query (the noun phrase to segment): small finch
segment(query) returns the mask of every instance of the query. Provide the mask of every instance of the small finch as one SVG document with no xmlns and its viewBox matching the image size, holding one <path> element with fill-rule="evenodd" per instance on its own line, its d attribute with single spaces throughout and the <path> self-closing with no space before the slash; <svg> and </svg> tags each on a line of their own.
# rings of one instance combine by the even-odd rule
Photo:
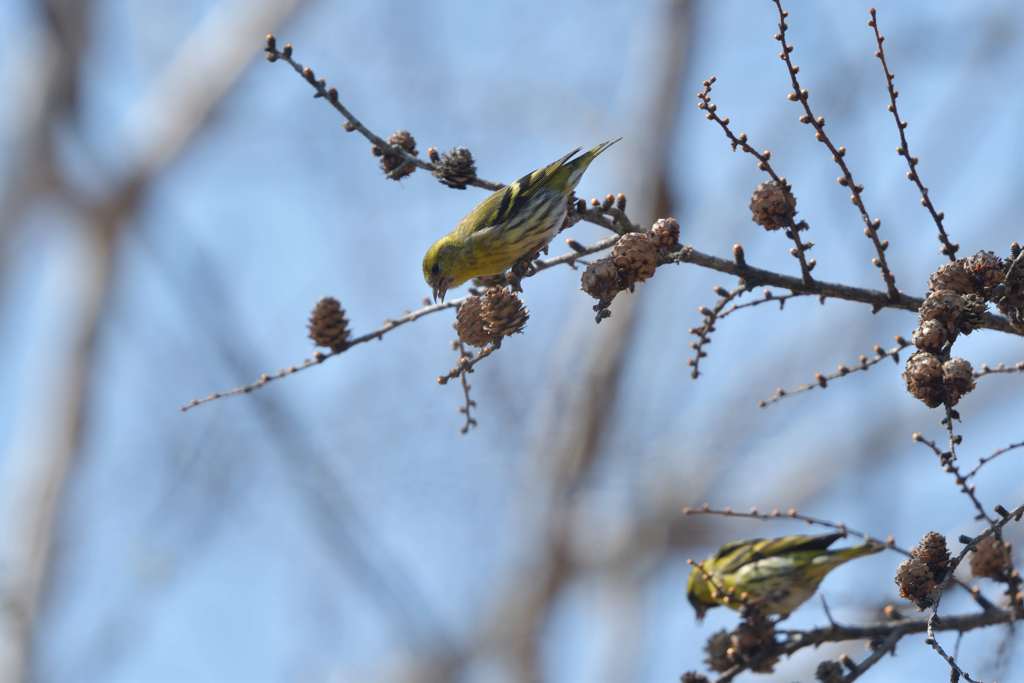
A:
<svg viewBox="0 0 1024 683">
<path fill-rule="evenodd" d="M 763 613 L 787 616 L 815 593 L 822 579 L 835 568 L 852 559 L 881 551 L 883 546 L 871 543 L 835 550 L 827 548 L 843 535 L 836 533 L 818 536 L 794 535 L 770 539 L 754 539 L 732 542 L 721 547 L 718 552 L 692 568 L 688 582 L 688 598 L 700 620 L 709 608 L 724 605 L 738 610 L 747 605 L 758 607 Z"/>
<path fill-rule="evenodd" d="M 426 281 L 432 288 L 435 301 L 443 299 L 448 289 L 458 286 L 474 277 L 502 274 L 522 258 L 531 256 L 550 242 L 564 222 L 571 194 L 591 162 L 601 153 L 621 138 L 599 144 L 576 158 L 578 148 L 550 164 L 534 171 L 489 196 L 466 215 L 452 231 L 435 242 L 427 251 L 423 260 L 423 273 Z"/>
</svg>

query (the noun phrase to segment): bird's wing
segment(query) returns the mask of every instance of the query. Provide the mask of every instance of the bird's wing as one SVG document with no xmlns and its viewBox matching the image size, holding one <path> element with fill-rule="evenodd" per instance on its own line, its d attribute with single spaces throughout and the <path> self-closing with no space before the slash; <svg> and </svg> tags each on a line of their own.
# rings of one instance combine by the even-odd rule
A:
<svg viewBox="0 0 1024 683">
<path fill-rule="evenodd" d="M 564 156 L 545 166 L 529 173 L 505 187 L 494 192 L 474 208 L 460 223 L 456 230 L 460 237 L 467 237 L 474 233 L 499 225 L 522 208 L 522 205 L 540 189 L 550 187 L 549 179 L 572 157 L 582 148 L 576 148 Z"/>
<path fill-rule="evenodd" d="M 820 535 L 792 535 L 768 540 L 756 549 L 760 557 L 770 557 L 808 551 L 825 551 L 830 545 L 844 535 L 840 533 Z"/>
<path fill-rule="evenodd" d="M 714 557 L 714 566 L 718 572 L 725 573 L 735 571 L 748 564 L 767 558 L 787 555 L 798 552 L 817 551 L 824 551 L 843 534 L 836 533 L 823 535 L 792 535 L 778 538 L 766 539 L 759 538 L 737 541 L 724 545 Z"/>
<path fill-rule="evenodd" d="M 736 541 L 723 545 L 713 557 L 711 563 L 716 573 L 725 574 L 733 572 L 749 562 L 754 558 L 755 548 L 759 545 L 764 543 L 766 539 L 756 538 Z"/>
</svg>

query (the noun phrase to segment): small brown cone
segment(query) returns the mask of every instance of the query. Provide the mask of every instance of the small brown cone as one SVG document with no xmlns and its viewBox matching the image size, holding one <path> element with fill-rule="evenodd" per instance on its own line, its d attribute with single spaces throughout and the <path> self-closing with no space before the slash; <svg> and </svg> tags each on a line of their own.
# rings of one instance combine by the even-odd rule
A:
<svg viewBox="0 0 1024 683">
<path fill-rule="evenodd" d="M 959 331 L 961 318 L 964 310 L 962 296 L 958 292 L 948 289 L 931 291 L 919 309 L 919 315 L 922 322 L 929 320 L 935 320 L 942 324 L 950 338 L 954 337 Z"/>
<path fill-rule="evenodd" d="M 993 299 L 1001 313 L 1007 316 L 1013 326 L 1018 330 L 1024 332 L 1024 263 L 1020 262 L 1021 254 L 1021 246 L 1015 242 L 1011 246 L 1010 258 L 1007 262 L 1007 269 L 1000 287 L 995 288 L 999 293 L 993 292 Z"/>
<path fill-rule="evenodd" d="M 751 671 L 762 673 L 772 673 L 778 658 L 776 651 L 776 645 L 774 625 L 768 618 L 756 611 L 745 612 L 745 618 L 734 631 L 731 638 L 733 655 L 750 667 Z"/>
<path fill-rule="evenodd" d="M 914 556 L 900 563 L 895 576 L 895 580 L 901 596 L 915 604 L 920 609 L 925 609 L 933 604 L 931 596 L 937 585 L 932 573 L 925 562 Z"/>
<path fill-rule="evenodd" d="M 680 227 L 678 221 L 673 217 L 658 219 L 653 225 L 650 232 L 650 237 L 660 252 L 667 252 L 677 249 L 680 245 Z"/>
<path fill-rule="evenodd" d="M 457 189 L 465 189 L 469 183 L 476 179 L 477 173 L 474 160 L 469 149 L 462 147 L 457 147 L 441 155 L 435 165 L 433 173 L 441 182 L 449 187 Z"/>
<path fill-rule="evenodd" d="M 903 375 L 908 392 L 931 408 L 941 405 L 945 398 L 942 362 L 938 356 L 926 351 L 917 351 L 907 359 Z"/>
<path fill-rule="evenodd" d="M 922 322 L 918 328 L 913 332 L 912 339 L 915 346 L 921 350 L 936 353 L 941 351 L 947 340 L 947 336 L 944 325 L 936 320 L 927 320 Z"/>
<path fill-rule="evenodd" d="M 948 290 L 963 294 L 975 292 L 975 281 L 965 267 L 962 259 L 953 262 L 942 264 L 930 277 L 928 283 L 928 291 Z"/>
<path fill-rule="evenodd" d="M 494 340 L 492 335 L 487 332 L 482 313 L 482 296 L 469 296 L 458 308 L 455 325 L 458 336 L 461 341 L 472 346 L 482 347 Z"/>
<path fill-rule="evenodd" d="M 350 334 L 345 313 L 338 300 L 332 297 L 325 297 L 318 301 L 311 314 L 308 325 L 309 336 L 317 346 L 329 348 L 334 352 L 344 351 L 348 346 Z"/>
<path fill-rule="evenodd" d="M 942 581 L 948 568 L 949 554 L 945 537 L 937 532 L 932 531 L 925 534 L 913 550 L 912 555 L 926 564 L 936 582 Z"/>
<path fill-rule="evenodd" d="M 958 329 L 965 334 L 969 334 L 981 324 L 988 309 L 987 303 L 984 297 L 978 294 L 966 294 L 961 296 L 961 302 L 962 312 L 959 320 Z"/>
<path fill-rule="evenodd" d="M 380 157 L 380 165 L 382 170 L 388 178 L 397 181 L 413 173 L 416 168 L 415 164 L 406 161 L 402 155 L 391 152 L 390 149 L 383 149 L 375 145 L 370 149 L 374 155 Z M 417 155 L 415 139 L 409 131 L 399 130 L 388 137 L 387 142 L 391 145 L 397 145 L 413 156 Z"/>
<path fill-rule="evenodd" d="M 977 288 L 977 293 L 987 295 L 991 292 L 992 288 L 1003 282 L 1008 265 L 991 251 L 980 251 L 974 255 L 961 260 L 964 268 L 971 276 Z"/>
<path fill-rule="evenodd" d="M 972 391 L 975 386 L 975 380 L 973 374 L 973 368 L 968 360 L 961 358 L 952 358 L 942 364 L 943 376 L 943 383 L 947 400 L 950 406 L 957 404 L 962 396 Z"/>
<path fill-rule="evenodd" d="M 485 330 L 496 341 L 504 337 L 522 332 L 529 317 L 529 313 L 516 293 L 508 288 L 490 288 L 482 296 L 481 316 L 484 322 Z"/>
<path fill-rule="evenodd" d="M 656 270 L 658 257 L 658 248 L 648 235 L 643 233 L 629 233 L 621 237 L 612 249 L 611 258 L 619 273 L 620 281 L 624 288 L 632 289 L 636 283 L 646 280 L 653 276 Z"/>
<path fill-rule="evenodd" d="M 710 670 L 720 673 L 724 672 L 731 668 L 734 663 L 732 659 L 729 655 L 729 651 L 731 647 L 731 634 L 727 631 L 723 629 L 712 634 L 709 638 L 704 647 L 706 656 L 704 660 Z"/>
<path fill-rule="evenodd" d="M 581 277 L 581 288 L 592 297 L 604 303 L 610 302 L 623 287 L 620 281 L 618 269 L 609 257 L 592 262 L 588 265 Z"/>
<path fill-rule="evenodd" d="M 838 661 L 832 660 L 826 660 L 819 663 L 815 673 L 815 680 L 821 683 L 843 683 L 845 676 L 845 671 L 842 665 Z"/>
<path fill-rule="evenodd" d="M 774 230 L 789 226 L 793 221 L 796 211 L 797 202 L 787 182 L 766 181 L 759 184 L 752 194 L 749 207 L 751 211 L 753 221 L 768 230 Z"/>
</svg>

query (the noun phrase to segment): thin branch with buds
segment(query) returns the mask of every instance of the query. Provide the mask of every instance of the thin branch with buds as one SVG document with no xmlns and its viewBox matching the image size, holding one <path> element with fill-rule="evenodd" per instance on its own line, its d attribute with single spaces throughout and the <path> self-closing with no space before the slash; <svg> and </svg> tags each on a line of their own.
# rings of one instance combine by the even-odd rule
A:
<svg viewBox="0 0 1024 683">
<path fill-rule="evenodd" d="M 461 377 L 465 377 L 465 375 L 472 372 L 478 363 L 495 352 L 501 345 L 497 343 L 493 343 L 483 348 L 478 352 L 465 352 L 460 357 L 456 366 L 447 373 L 437 377 L 438 384 L 446 384 L 451 380 Z"/>
<path fill-rule="evenodd" d="M 819 299 L 819 303 L 823 305 L 826 301 L 827 297 L 823 295 L 817 295 L 807 292 L 791 292 L 781 295 L 776 294 L 770 290 L 765 289 L 761 298 L 741 303 L 734 304 L 728 307 L 717 316 L 719 320 L 726 318 L 739 310 L 755 307 L 765 304 L 772 303 L 777 303 L 780 311 L 784 309 L 787 301 L 794 299 L 815 296 Z"/>
<path fill-rule="evenodd" d="M 717 78 L 713 76 L 704 81 L 702 90 L 698 94 L 698 108 L 705 112 L 705 117 L 719 125 L 729 140 L 734 151 L 738 148 L 757 159 L 757 168 L 771 177 L 774 182 L 783 187 L 789 187 L 786 179 L 778 175 L 770 163 L 771 151 L 767 150 L 760 152 L 749 144 L 747 133 L 735 135 L 729 127 L 730 119 L 720 117 L 717 113 L 717 106 L 711 100 L 711 90 Z M 803 220 L 797 222 L 791 218 L 787 222 L 785 234 L 795 245 L 790 251 L 791 255 L 798 260 L 804 282 L 810 284 L 813 279 L 811 272 L 816 264 L 815 259 L 806 259 L 806 252 L 813 247 L 813 243 L 803 243 L 800 237 L 800 231 L 809 229 L 807 222 Z"/>
<path fill-rule="evenodd" d="M 951 449 L 945 451 L 938 447 L 935 441 L 929 440 L 920 433 L 915 432 L 912 436 L 913 441 L 926 445 L 937 456 L 944 471 L 953 475 L 958 488 L 962 493 L 968 497 L 977 512 L 977 519 L 984 519 L 990 523 L 994 523 L 976 494 L 975 487 L 967 483 L 967 477 L 962 474 L 956 461 L 956 455 L 951 440 Z"/>
<path fill-rule="evenodd" d="M 287 42 L 279 52 L 275 36 L 268 33 L 264 50 L 267 60 L 271 62 L 282 61 L 288 64 L 316 90 L 314 97 L 322 98 L 344 117 L 346 130 L 350 132 L 358 132 L 375 146 L 401 158 L 407 163 L 433 173 L 437 167 L 432 163 L 424 160 L 410 153 L 399 145 L 393 145 L 366 127 L 340 100 L 336 88 L 328 87 L 325 79 L 317 78 L 313 69 L 300 63 L 293 58 L 293 46 Z M 502 188 L 504 185 L 477 178 L 473 178 L 465 183 L 473 186 L 494 191 Z"/>
<path fill-rule="evenodd" d="M 851 367 L 841 363 L 835 372 L 828 374 L 816 373 L 814 383 L 804 384 L 789 390 L 779 387 L 770 398 L 758 402 L 759 407 L 764 408 L 788 397 L 818 388 L 824 389 L 828 387 L 830 382 L 853 373 L 867 370 L 887 358 L 891 358 L 895 363 L 899 364 L 899 352 L 912 345 L 902 337 L 896 337 L 897 346 L 887 350 L 879 345 L 874 346 L 875 357 L 869 358 L 862 354 L 858 360 L 858 365 Z"/>
<path fill-rule="evenodd" d="M 950 261 L 955 261 L 959 245 L 952 243 L 943 226 L 944 213 L 936 210 L 930 198 L 928 189 L 921 179 L 917 167 L 920 159 L 911 155 L 907 138 L 905 133 L 908 123 L 901 119 L 896 102 L 899 93 L 894 86 L 894 75 L 889 69 L 883 45 L 885 39 L 877 26 L 877 13 L 875 7 L 869 10 L 870 18 L 868 25 L 873 29 L 877 47 L 875 57 L 879 59 L 885 76 L 890 103 L 887 108 L 893 114 L 900 140 L 900 144 L 896 151 L 901 156 L 905 158 L 909 169 L 906 177 L 916 185 L 921 196 L 921 203 L 929 212 L 938 229 L 938 238 L 942 246 L 941 253 L 946 254 Z"/>
<path fill-rule="evenodd" d="M 460 407 L 460 411 L 464 416 L 465 420 L 463 425 L 460 430 L 461 434 L 466 434 L 469 430 L 478 425 L 477 421 L 471 414 L 472 409 L 476 407 L 476 402 L 472 400 L 470 394 L 471 386 L 468 379 L 469 370 L 460 370 L 459 375 L 464 396 L 464 405 Z M 456 340 L 453 344 L 454 348 L 459 352 L 459 367 L 461 369 L 464 359 L 471 360 L 472 356 L 461 340 Z"/>
<path fill-rule="evenodd" d="M 790 56 L 794 49 L 788 42 L 786 34 L 788 13 L 783 8 L 780 0 L 773 0 L 779 16 L 778 31 L 774 37 L 782 47 L 779 57 L 786 64 L 793 90 L 787 97 L 791 101 L 799 103 L 805 112 L 800 118 L 801 123 L 812 125 L 815 130 L 815 138 L 829 149 L 835 162 L 843 174 L 837 181 L 841 185 L 850 189 L 852 202 L 857 208 L 865 225 L 865 234 L 875 247 L 876 257 L 872 259 L 872 264 L 880 270 L 889 296 L 895 300 L 901 295 L 895 284 L 895 278 L 890 269 L 886 259 L 885 252 L 889 245 L 888 240 L 882 240 L 877 236 L 882 221 L 871 217 L 863 201 L 862 194 L 865 186 L 857 184 L 845 160 L 846 150 L 844 146 L 836 147 L 825 131 L 825 119 L 821 116 L 815 116 L 809 105 L 809 91 L 801 87 L 797 75 L 800 69 L 793 64 Z"/>
<path fill-rule="evenodd" d="M 780 519 L 790 519 L 803 522 L 810 525 L 831 529 L 840 533 L 859 537 L 865 541 L 889 548 L 909 557 L 910 552 L 896 545 L 892 537 L 883 540 L 851 527 L 846 524 L 804 514 L 793 508 L 783 511 L 777 508 L 767 512 L 761 512 L 756 508 L 752 508 L 748 511 L 735 510 L 729 507 L 721 508 L 714 508 L 707 504 L 697 507 L 684 507 L 681 512 L 685 516 L 715 516 L 750 519 L 762 521 L 768 521 Z"/>
<path fill-rule="evenodd" d="M 194 399 L 181 406 L 181 411 L 187 411 L 197 406 L 226 397 L 248 393 L 261 388 L 272 382 L 289 376 L 324 362 L 330 358 L 337 356 L 360 344 L 382 339 L 384 335 L 399 327 L 425 316 L 448 309 L 457 308 L 464 298 L 425 306 L 396 318 L 387 320 L 381 327 L 349 340 L 343 350 L 326 352 L 317 351 L 314 355 L 298 364 L 287 367 L 271 374 L 266 372 L 255 382 L 224 391 L 215 393 L 203 398 Z"/>
<path fill-rule="evenodd" d="M 399 145 L 392 144 L 370 129 L 350 111 L 340 99 L 336 88 L 328 87 L 325 79 L 317 77 L 312 68 L 304 65 L 293 58 L 294 48 L 290 43 L 284 45 L 282 49 L 278 50 L 275 36 L 267 35 L 264 51 L 269 62 L 282 61 L 288 64 L 314 88 L 316 98 L 321 98 L 328 102 L 345 120 L 345 131 L 359 133 L 376 147 L 400 158 L 406 163 L 434 174 L 439 170 L 436 164 L 418 157 Z M 578 213 L 580 219 L 600 226 L 620 234 L 629 231 L 636 231 L 636 227 L 631 223 L 622 211 L 617 211 L 615 206 L 605 211 L 601 210 L 599 201 L 595 200 L 594 208 L 589 210 L 584 207 Z M 476 177 L 464 181 L 468 185 L 492 191 L 502 189 L 505 184 Z"/>
<path fill-rule="evenodd" d="M 691 368 L 691 377 L 695 379 L 700 376 L 699 365 L 701 359 L 707 355 L 703 348 L 710 343 L 711 334 L 715 329 L 715 324 L 721 316 L 723 310 L 736 298 L 740 296 L 748 290 L 744 284 L 730 291 L 720 287 L 713 289 L 720 298 L 712 308 L 701 306 L 698 310 L 705 319 L 703 324 L 699 327 L 691 328 L 690 333 L 696 336 L 697 340 L 689 344 L 695 355 L 688 362 Z"/>
<path fill-rule="evenodd" d="M 975 476 L 982 467 L 986 464 L 1006 453 L 1024 447 L 1024 440 L 998 449 L 991 454 L 980 458 L 976 466 L 963 477 L 965 481 L 970 479 Z"/>
<path fill-rule="evenodd" d="M 1011 374 L 1024 373 L 1024 360 L 1010 367 L 1002 363 L 993 367 L 983 363 L 980 370 L 973 372 L 974 379 L 993 374 Z"/>
</svg>

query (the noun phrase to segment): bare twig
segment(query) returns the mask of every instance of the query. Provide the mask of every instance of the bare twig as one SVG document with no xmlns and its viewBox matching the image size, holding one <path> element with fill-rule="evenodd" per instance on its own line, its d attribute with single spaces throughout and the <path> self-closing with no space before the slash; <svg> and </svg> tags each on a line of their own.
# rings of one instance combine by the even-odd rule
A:
<svg viewBox="0 0 1024 683">
<path fill-rule="evenodd" d="M 981 365 L 980 370 L 973 372 L 975 379 L 992 374 L 1015 374 L 1024 372 L 1024 360 L 1010 367 L 1002 363 L 993 367 L 986 364 Z"/>
<path fill-rule="evenodd" d="M 878 662 L 887 654 L 895 654 L 895 644 L 903 637 L 904 633 L 895 629 L 893 632 L 873 648 L 871 654 L 856 665 L 842 680 L 846 683 L 850 683 L 856 680 Z"/>
<path fill-rule="evenodd" d="M 451 380 L 460 377 L 465 377 L 466 374 L 473 372 L 476 365 L 485 358 L 491 355 L 500 347 L 500 343 L 495 343 L 482 348 L 479 352 L 473 353 L 468 351 L 461 355 L 456 366 L 446 374 L 436 377 L 439 384 L 446 384 Z"/>
<path fill-rule="evenodd" d="M 471 399 L 470 392 L 471 386 L 468 381 L 468 371 L 461 371 L 459 375 L 464 396 L 464 404 L 459 410 L 464 416 L 465 420 L 463 425 L 460 430 L 461 434 L 466 434 L 469 430 L 478 425 L 477 421 L 471 414 L 472 409 L 476 407 L 476 402 Z M 457 340 L 454 344 L 455 348 L 459 351 L 459 364 L 461 368 L 463 359 L 471 359 L 471 353 L 467 351 L 464 344 L 461 340 Z"/>
<path fill-rule="evenodd" d="M 877 13 L 875 8 L 870 8 L 869 13 L 871 18 L 868 24 L 874 31 L 877 47 L 875 57 L 879 59 L 885 76 L 890 102 L 887 108 L 892 113 L 896 123 L 900 139 L 900 144 L 896 151 L 901 156 L 905 158 L 909 169 L 906 177 L 916 185 L 921 196 L 921 203 L 929 212 L 938 229 L 938 238 L 942 246 L 941 253 L 945 254 L 951 261 L 955 261 L 959 245 L 951 242 L 944 228 L 944 213 L 936 210 L 930 198 L 928 189 L 920 178 L 917 167 L 919 159 L 911 155 L 907 138 L 905 133 L 908 123 L 901 119 L 896 102 L 899 93 L 894 86 L 894 74 L 889 70 L 883 45 L 885 38 L 881 35 L 877 23 Z"/>
<path fill-rule="evenodd" d="M 778 303 L 779 310 L 783 310 L 787 301 L 792 299 L 813 296 L 818 296 L 820 304 L 824 304 L 827 298 L 825 295 L 818 295 L 808 292 L 792 292 L 782 295 L 778 295 L 770 290 L 765 290 L 761 298 L 733 305 L 728 307 L 717 316 L 719 320 L 726 318 L 736 312 L 736 311 L 769 303 Z"/>
<path fill-rule="evenodd" d="M 934 622 L 935 614 L 928 621 L 926 644 L 930 645 L 947 663 L 950 667 L 951 671 L 950 681 L 955 682 L 962 678 L 971 683 L 982 683 L 971 676 L 961 668 L 954 657 L 946 652 L 935 636 Z"/>
<path fill-rule="evenodd" d="M 691 368 L 691 376 L 694 380 L 700 376 L 699 368 L 700 360 L 707 355 L 703 348 L 710 342 L 711 334 L 715 329 L 715 324 L 728 304 L 748 290 L 745 284 L 730 291 L 720 287 L 715 287 L 714 291 L 720 297 L 711 309 L 704 306 L 699 307 L 698 310 L 704 318 L 704 322 L 701 326 L 690 329 L 690 333 L 696 336 L 697 340 L 689 344 L 694 353 L 693 357 L 688 360 L 688 364 Z"/>
<path fill-rule="evenodd" d="M 463 302 L 465 297 L 437 304 L 428 305 L 405 314 L 395 319 L 387 320 L 381 327 L 349 340 L 346 347 L 341 351 L 318 352 L 298 364 L 281 369 L 274 373 L 264 373 L 257 381 L 228 390 L 214 393 L 202 398 L 194 399 L 181 406 L 181 411 L 187 411 L 197 406 L 226 397 L 249 393 L 270 383 L 324 362 L 330 358 L 341 354 L 353 347 L 370 341 L 382 339 L 385 334 L 401 326 L 425 316 L 445 310 L 455 308 Z"/>
<path fill-rule="evenodd" d="M 952 474 L 960 491 L 968 497 L 977 512 L 977 519 L 984 519 L 990 523 L 994 523 L 975 493 L 975 487 L 967 482 L 967 477 L 961 473 L 957 464 L 955 450 L 943 450 L 939 448 L 935 441 L 927 439 L 920 433 L 914 432 L 912 436 L 913 441 L 927 445 L 939 459 L 941 465 L 946 472 Z M 956 439 L 955 434 L 951 439 Z"/>
<path fill-rule="evenodd" d="M 856 366 L 850 367 L 841 363 L 835 372 L 826 375 L 822 373 L 816 373 L 815 382 L 801 385 L 793 389 L 786 390 L 779 387 L 769 399 L 759 401 L 758 406 L 763 408 L 780 401 L 789 396 L 812 390 L 816 388 L 827 388 L 830 381 L 843 377 L 856 372 L 865 371 L 887 358 L 891 358 L 897 365 L 899 361 L 899 352 L 913 344 L 901 337 L 896 337 L 897 345 L 887 351 L 877 344 L 874 348 L 875 356 L 871 358 L 861 355 Z"/>
<path fill-rule="evenodd" d="M 965 481 L 975 476 L 982 467 L 987 463 L 1006 453 L 1019 448 L 1024 447 L 1024 441 L 1014 443 L 996 450 L 991 455 L 980 458 L 976 466 L 963 477 Z"/>
<path fill-rule="evenodd" d="M 905 556 L 909 556 L 911 552 L 896 545 L 892 537 L 883 540 L 853 528 L 843 523 L 803 514 L 794 508 L 790 508 L 785 511 L 774 509 L 768 512 L 761 512 L 756 508 L 752 508 L 748 511 L 738 511 L 728 507 L 722 508 L 712 508 L 709 504 L 705 504 L 700 507 L 684 507 L 681 512 L 687 516 L 697 516 L 704 515 L 751 519 L 765 521 L 780 519 L 791 519 L 803 522 L 807 524 L 832 529 L 846 535 L 857 536 L 868 542 L 887 547 Z"/>
<path fill-rule="evenodd" d="M 430 172 L 435 170 L 435 165 L 412 154 L 400 146 L 391 144 L 365 126 L 340 100 L 336 89 L 327 87 L 325 79 L 318 79 L 312 68 L 305 66 L 293 58 L 293 46 L 287 42 L 279 52 L 276 48 L 276 38 L 271 34 L 267 34 L 265 50 L 268 61 L 273 62 L 280 60 L 288 64 L 310 84 L 317 93 L 313 96 L 324 99 L 346 119 L 345 130 L 358 132 L 375 146 L 402 158 L 405 162 Z M 476 178 L 466 180 L 467 184 L 494 191 L 503 188 L 503 184 Z"/>
<path fill-rule="evenodd" d="M 821 116 L 815 116 L 809 105 L 809 91 L 801 87 L 797 77 L 799 68 L 793 64 L 790 56 L 794 48 L 788 43 L 786 35 L 788 13 L 783 8 L 780 0 L 773 0 L 778 12 L 779 20 L 779 30 L 774 37 L 781 45 L 780 59 L 786 64 L 793 90 L 788 96 L 791 101 L 798 102 L 805 112 L 800 118 L 801 123 L 812 125 L 815 130 L 815 138 L 828 148 L 842 175 L 837 181 L 841 186 L 848 187 L 851 192 L 851 201 L 857 208 L 865 225 L 865 234 L 875 247 L 876 254 L 871 263 L 880 270 L 890 298 L 895 300 L 901 296 L 895 284 L 895 279 L 888 265 L 885 254 L 889 244 L 887 240 L 881 240 L 878 236 L 881 220 L 871 218 L 862 198 L 864 187 L 856 183 L 848 166 L 845 161 L 846 148 L 842 146 L 836 147 L 825 131 L 825 119 Z"/>
</svg>

